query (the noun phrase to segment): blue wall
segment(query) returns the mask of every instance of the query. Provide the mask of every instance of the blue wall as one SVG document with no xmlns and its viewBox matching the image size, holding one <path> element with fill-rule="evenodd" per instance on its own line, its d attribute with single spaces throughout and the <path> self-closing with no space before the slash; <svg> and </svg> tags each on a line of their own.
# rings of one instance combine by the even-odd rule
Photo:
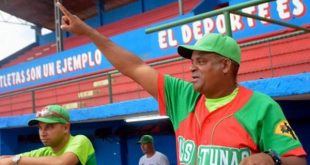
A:
<svg viewBox="0 0 310 165">
<path fill-rule="evenodd" d="M 42 45 L 40 46 L 48 44 L 52 42 L 55 42 L 56 41 L 55 37 L 55 33 L 53 32 L 47 34 L 46 35 L 40 36 L 39 37 L 39 45 Z"/>
<path fill-rule="evenodd" d="M 101 11 L 103 21 L 103 25 L 109 24 L 113 22 L 121 20 L 127 18 L 131 16 L 137 15 L 147 11 L 155 9 L 173 2 L 177 2 L 177 0 L 138 0 L 136 1 L 128 4 L 111 10 L 109 11 Z M 53 32 L 48 34 L 40 36 L 39 37 L 39 45 L 43 45 L 51 43 L 56 41 L 55 38 L 55 33 Z M 101 16 L 97 15 L 93 17 L 86 20 L 84 21 L 88 24 L 96 28 L 102 26 L 100 23 L 100 17 Z M 66 34 L 65 32 L 64 36 L 68 37 L 72 35 L 70 34 Z M 96 8 L 99 9 L 99 7 Z"/>
<path fill-rule="evenodd" d="M 103 23 L 106 24 L 107 24 L 124 19 L 128 17 L 142 13 L 142 6 L 141 1 L 136 1 L 132 3 L 127 4 L 129 5 L 122 6 L 118 8 L 108 11 L 103 12 Z"/>
<path fill-rule="evenodd" d="M 229 1 L 230 0 L 204 0 L 202 1 L 201 2 L 198 6 L 195 7 L 197 8 L 193 9 L 193 11 L 195 14 L 195 15 L 210 11 L 214 10 L 215 9 L 221 5 L 225 4 L 226 2 L 228 5 Z"/>
</svg>

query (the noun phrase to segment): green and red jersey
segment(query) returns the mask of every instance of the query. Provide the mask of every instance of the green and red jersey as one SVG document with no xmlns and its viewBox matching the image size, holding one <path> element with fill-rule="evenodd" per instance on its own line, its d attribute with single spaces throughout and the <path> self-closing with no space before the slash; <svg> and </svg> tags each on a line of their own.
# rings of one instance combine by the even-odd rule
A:
<svg viewBox="0 0 310 165">
<path fill-rule="evenodd" d="M 166 75 L 166 76 L 159 74 L 158 81 L 158 98 L 160 114 L 169 116 L 175 130 L 178 160 L 178 164 L 190 165 L 199 164 L 197 165 L 214 164 L 218 165 L 227 164 L 238 164 L 244 157 L 271 149 L 274 150 L 282 156 L 304 156 L 306 154 L 300 142 L 288 123 L 279 105 L 268 96 L 240 86 L 237 94 L 232 101 L 214 111 L 209 112 L 205 104 L 206 98 L 198 92 L 195 91 L 191 83 Z"/>
</svg>

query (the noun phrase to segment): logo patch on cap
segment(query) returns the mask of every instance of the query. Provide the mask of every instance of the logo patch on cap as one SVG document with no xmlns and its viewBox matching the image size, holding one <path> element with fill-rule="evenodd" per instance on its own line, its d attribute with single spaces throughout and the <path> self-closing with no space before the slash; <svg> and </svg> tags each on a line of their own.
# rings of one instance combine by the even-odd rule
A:
<svg viewBox="0 0 310 165">
<path fill-rule="evenodd" d="M 295 133 L 287 121 L 288 120 L 284 120 L 280 121 L 277 125 L 275 130 L 275 134 L 286 136 L 294 139 L 297 140 L 297 137 Z"/>
</svg>

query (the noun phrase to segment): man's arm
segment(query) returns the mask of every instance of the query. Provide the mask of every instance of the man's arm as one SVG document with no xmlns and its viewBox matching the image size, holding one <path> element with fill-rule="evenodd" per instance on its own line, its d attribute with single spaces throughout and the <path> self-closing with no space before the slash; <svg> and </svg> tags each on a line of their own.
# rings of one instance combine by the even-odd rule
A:
<svg viewBox="0 0 310 165">
<path fill-rule="evenodd" d="M 131 78 L 138 83 L 147 91 L 153 96 L 157 99 L 157 78 L 158 72 L 154 69 L 147 65 L 139 58 L 133 54 L 123 48 L 122 48 L 114 43 L 108 38 L 104 36 L 94 29 L 85 23 L 76 16 L 71 14 L 66 8 L 59 3 L 57 3 L 58 6 L 63 13 L 61 29 L 71 32 L 77 35 L 83 35 L 89 37 L 115 68 L 119 70 L 123 74 Z M 132 41 L 138 43 L 144 41 Z"/>
<path fill-rule="evenodd" d="M 305 157 L 290 156 L 288 157 L 283 157 L 281 158 L 282 164 L 283 165 L 298 165 L 296 164 L 301 165 L 307 165 L 307 161 Z"/>
<path fill-rule="evenodd" d="M 273 165 L 275 164 L 272 158 L 268 154 L 264 153 L 257 153 L 259 154 L 254 154 L 244 159 L 240 162 L 240 165 Z M 281 165 L 307 165 L 307 162 L 305 157 L 290 156 L 288 157 L 281 157 Z"/>
<path fill-rule="evenodd" d="M 13 156 L 11 155 L 2 155 L 4 156 L 0 156 L 0 160 L 5 158 L 9 158 Z"/>
<path fill-rule="evenodd" d="M 18 165 L 74 165 L 78 164 L 79 160 L 76 155 L 70 152 L 68 152 L 61 156 L 57 156 L 53 157 L 54 156 L 42 157 L 21 157 L 20 162 L 19 160 Z M 0 160 L 0 164 L 3 165 L 15 165 L 12 159 L 12 156 L 7 156 L 9 157 L 1 158 Z"/>
</svg>

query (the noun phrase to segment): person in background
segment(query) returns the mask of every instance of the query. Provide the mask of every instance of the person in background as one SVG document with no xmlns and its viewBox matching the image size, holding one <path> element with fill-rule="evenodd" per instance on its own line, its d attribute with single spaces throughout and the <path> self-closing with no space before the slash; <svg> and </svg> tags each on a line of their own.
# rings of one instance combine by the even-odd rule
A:
<svg viewBox="0 0 310 165">
<path fill-rule="evenodd" d="M 237 81 L 237 75 L 241 59 L 241 51 L 237 42 L 229 36 L 212 33 L 204 36 L 193 45 L 178 46 L 179 55 L 191 61 L 190 71 L 193 79 L 189 82 L 166 75 L 160 73 L 135 55 L 116 44 L 93 28 L 89 26 L 59 3 L 56 3 L 63 13 L 61 28 L 74 34 L 87 36 L 92 41 L 115 68 L 138 83 L 159 102 L 159 114 L 168 116 L 172 122 L 176 137 L 177 159 L 179 165 L 203 165 L 210 164 L 219 165 L 223 164 L 258 165 L 307 165 L 306 153 L 295 133 L 287 121 L 280 106 L 273 99 L 266 95 L 239 85 Z M 138 44 L 139 40 L 134 42 Z"/>
<path fill-rule="evenodd" d="M 40 139 L 44 146 L 44 147 L 38 149 L 23 153 L 12 156 L 2 156 L 0 159 L 0 165 L 67 165 L 96 165 L 95 151 L 91 142 L 87 137 L 83 135 L 79 135 L 73 136 L 70 133 L 70 119 L 68 111 L 61 106 L 57 105 L 49 105 L 45 107 L 40 111 L 36 113 L 36 117 L 28 122 L 28 126 L 38 126 Z"/>
<path fill-rule="evenodd" d="M 140 145 L 141 149 L 144 154 L 139 160 L 139 165 L 169 165 L 169 161 L 167 157 L 163 154 L 160 152 L 155 150 L 154 144 L 154 140 L 152 136 L 150 135 L 143 135 L 138 142 Z"/>
</svg>

